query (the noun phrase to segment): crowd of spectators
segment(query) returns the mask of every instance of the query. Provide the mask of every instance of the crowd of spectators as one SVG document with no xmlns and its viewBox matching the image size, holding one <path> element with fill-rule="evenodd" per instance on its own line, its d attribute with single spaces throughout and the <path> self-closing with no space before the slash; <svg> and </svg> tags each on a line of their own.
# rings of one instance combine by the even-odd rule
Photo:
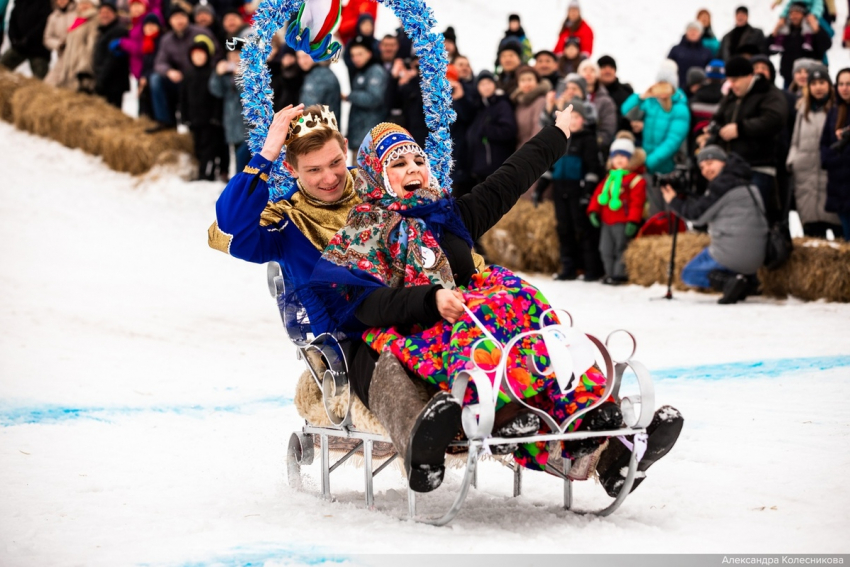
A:
<svg viewBox="0 0 850 567">
<path fill-rule="evenodd" d="M 454 143 L 453 191 L 461 195 L 493 172 L 520 146 L 553 121 L 555 112 L 572 105 L 575 118 L 569 152 L 526 193 L 529 201 L 554 200 L 561 264 L 557 278 L 620 283 L 626 279 L 621 256 L 628 242 L 653 215 L 671 210 L 709 231 L 717 242 L 687 272 L 694 285 L 717 287 L 731 303 L 751 292 L 758 258 L 730 259 L 728 252 L 743 243 L 756 248 L 769 227 L 787 221 L 788 210 L 797 210 L 806 236 L 850 236 L 850 69 L 831 72 L 826 54 L 835 41 L 850 47 L 850 26 L 836 37 L 834 0 L 785 0 L 775 26 L 767 33 L 751 24 L 746 5 L 722 17 L 735 25 L 724 36 L 715 35 L 710 11 L 703 9 L 688 23 L 649 87 L 639 92 L 619 80 L 615 57 L 594 55 L 594 33 L 577 0 L 571 0 L 553 49 L 534 49 L 518 14 L 510 15 L 503 38 L 494 46 L 495 66 L 474 72 L 453 27 L 444 31 L 456 121 L 451 132 Z M 186 124 L 194 137 L 199 179 L 226 178 L 232 148 L 239 170 L 250 160 L 239 95 L 239 46 L 256 4 L 235 0 L 31 0 L 15 2 L 9 20 L 10 48 L 0 56 L 0 64 L 13 70 L 27 60 L 34 75 L 56 86 L 96 94 L 118 107 L 134 76 L 140 113 L 154 120 L 150 133 Z M 290 104 L 326 104 L 340 117 L 343 101 L 349 104 L 346 136 L 353 151 L 377 122 L 391 121 L 404 125 L 423 146 L 428 132 L 424 114 L 417 56 L 403 30 L 376 38 L 374 2 L 350 0 L 339 31 L 350 89 L 345 95 L 335 72 L 277 39 L 268 61 L 276 111 Z M 779 57 L 778 71 L 770 59 Z"/>
</svg>

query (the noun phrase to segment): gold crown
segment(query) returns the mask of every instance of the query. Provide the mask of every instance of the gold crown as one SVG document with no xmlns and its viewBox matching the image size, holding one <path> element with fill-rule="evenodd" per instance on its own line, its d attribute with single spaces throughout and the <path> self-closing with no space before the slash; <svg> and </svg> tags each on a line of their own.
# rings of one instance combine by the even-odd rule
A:
<svg viewBox="0 0 850 567">
<path fill-rule="evenodd" d="M 291 143 L 294 139 L 302 137 L 314 131 L 322 129 L 331 129 L 339 132 L 337 119 L 332 111 L 325 104 L 320 114 L 303 114 L 291 122 L 287 139 L 287 143 Z"/>
</svg>

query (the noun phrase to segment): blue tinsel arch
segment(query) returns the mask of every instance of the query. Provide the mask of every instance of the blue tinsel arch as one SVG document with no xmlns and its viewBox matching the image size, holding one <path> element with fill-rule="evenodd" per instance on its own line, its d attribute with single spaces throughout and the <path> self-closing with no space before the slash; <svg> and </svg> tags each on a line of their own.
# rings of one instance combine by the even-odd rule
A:
<svg viewBox="0 0 850 567">
<path fill-rule="evenodd" d="M 432 171 L 443 187 L 449 187 L 452 162 L 452 143 L 449 128 L 456 118 L 452 105 L 451 88 L 446 78 L 447 61 L 442 34 L 432 32 L 436 22 L 432 11 L 423 0 L 377 0 L 393 10 L 411 39 L 419 57 L 420 77 L 426 123 L 430 131 L 425 148 L 430 158 Z M 303 4 L 303 0 L 264 0 L 254 15 L 253 35 L 242 49 L 242 99 L 244 116 L 253 127 L 248 142 L 252 154 L 260 152 L 274 116 L 269 72 L 266 62 L 271 50 L 272 37 Z M 274 165 L 269 184 L 270 198 L 275 201 L 288 197 L 291 192 L 291 177 L 282 165 L 285 149 Z"/>
</svg>

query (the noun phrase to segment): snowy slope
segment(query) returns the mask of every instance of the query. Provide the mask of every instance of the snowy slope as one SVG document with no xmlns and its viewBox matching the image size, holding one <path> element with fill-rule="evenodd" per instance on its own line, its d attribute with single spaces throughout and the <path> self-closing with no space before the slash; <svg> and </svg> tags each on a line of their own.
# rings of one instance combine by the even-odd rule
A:
<svg viewBox="0 0 850 567">
<path fill-rule="evenodd" d="M 301 422 L 290 402 L 299 368 L 266 290 L 264 267 L 242 263 L 206 247 L 206 234 L 222 184 L 184 182 L 167 170 L 139 179 L 109 171 L 97 159 L 0 125 L 0 482 L 0 565 L 187 565 L 300 564 L 369 551 L 412 553 L 535 552 L 849 552 L 850 490 L 843 478 L 850 464 L 850 422 L 844 401 L 850 397 L 850 347 L 846 333 L 850 305 L 755 299 L 728 309 L 716 305 L 712 296 L 683 292 L 675 302 L 655 302 L 664 290 L 553 282 L 541 276 L 532 278 L 553 302 L 570 310 L 581 328 L 602 337 L 615 328 L 628 328 L 639 337 L 638 356 L 655 374 L 658 401 L 679 407 L 687 423 L 676 450 L 649 471 L 649 478 L 613 517 L 599 520 L 560 511 L 561 484 L 540 474 L 527 474 L 522 498 L 510 500 L 510 473 L 496 465 L 485 466 L 463 512 L 449 527 L 438 529 L 407 522 L 404 485 L 398 472 L 386 471 L 376 481 L 378 512 L 364 511 L 358 489 L 361 471 L 344 467 L 331 477 L 338 502 L 328 503 L 286 487 L 284 460 L 286 441 Z M 616 55 L 624 78 L 643 88 L 697 6 L 686 2 L 582 2 L 587 19 L 596 27 L 597 52 Z M 441 25 L 454 25 L 477 70 L 490 62 L 508 12 L 520 11 L 535 47 L 553 43 L 567 0 L 534 0 L 535 14 L 503 1 L 431 0 Z M 577 485 L 577 507 L 601 506 L 608 500 L 598 485 Z M 447 505 L 460 478 L 454 473 L 441 491 L 420 500 L 425 507 Z M 718 34 L 737 2 L 712 1 Z M 753 23 L 768 27 L 768 0 L 751 6 Z M 379 30 L 394 23 L 382 13 Z"/>
<path fill-rule="evenodd" d="M 592 552 L 600 540 L 608 551 L 845 552 L 850 492 L 842 474 L 850 464 L 846 400 L 850 393 L 850 351 L 846 339 L 849 305 L 753 300 L 737 307 L 720 308 L 709 295 L 681 294 L 676 302 L 651 302 L 663 289 L 628 287 L 612 290 L 599 285 L 534 279 L 556 304 L 569 308 L 584 329 L 602 336 L 618 326 L 634 330 L 640 342 L 640 357 L 657 376 L 658 402 L 675 404 L 686 415 L 686 428 L 674 452 L 651 470 L 647 481 L 614 517 L 602 520 L 560 512 L 560 483 L 539 473 L 526 475 L 524 496 L 510 501 L 510 474 L 493 463 L 483 468 L 480 485 L 451 527 L 437 529 L 400 521 L 406 510 L 402 480 L 395 470 L 381 474 L 376 483 L 379 513 L 364 511 L 358 491 L 359 471 L 345 467 L 331 478 L 340 502 L 328 503 L 285 486 L 284 445 L 300 421 L 290 403 L 298 367 L 265 288 L 263 267 L 239 262 L 206 247 L 205 234 L 220 185 L 182 182 L 167 174 L 139 180 L 109 171 L 94 158 L 0 124 L 5 150 L 0 156 L 0 258 L 0 501 L 0 565 L 238 565 L 275 559 L 304 564 L 316 558 L 364 552 Z M 606 500 L 600 487 L 587 483 L 577 488 L 578 506 L 602 506 Z M 453 493 L 447 488 L 423 499 L 424 506 L 446 506 Z M 376 549 L 372 540 L 378 532 L 387 536 Z M 458 476 L 451 475 L 445 486 L 457 486 Z"/>
</svg>

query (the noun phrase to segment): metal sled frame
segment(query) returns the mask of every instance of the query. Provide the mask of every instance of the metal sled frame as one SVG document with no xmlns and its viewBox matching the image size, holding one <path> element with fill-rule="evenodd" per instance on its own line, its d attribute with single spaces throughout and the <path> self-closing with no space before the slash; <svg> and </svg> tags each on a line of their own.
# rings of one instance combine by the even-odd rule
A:
<svg viewBox="0 0 850 567">
<path fill-rule="evenodd" d="M 567 441 L 598 437 L 617 437 L 634 436 L 627 474 L 617 497 L 604 509 L 589 511 L 573 510 L 572 481 L 568 476 L 572 463 L 565 459 L 560 467 L 550 461 L 545 471 L 564 480 L 563 508 L 581 514 L 608 516 L 617 510 L 631 491 L 636 476 L 640 446 L 645 446 L 646 428 L 652 420 L 655 405 L 654 390 L 648 370 L 640 363 L 632 359 L 636 348 L 634 337 L 626 331 L 614 331 L 602 342 L 590 335 L 586 335 L 595 346 L 603 362 L 606 379 L 606 392 L 619 402 L 627 426 L 618 430 L 566 432 L 573 422 L 605 401 L 608 394 L 591 406 L 574 414 L 566 423 L 559 424 L 544 412 L 530 407 L 554 433 L 514 438 L 491 437 L 495 407 L 481 403 L 463 408 L 463 428 L 468 440 L 451 443 L 453 447 L 462 447 L 468 449 L 467 464 L 458 494 L 449 510 L 438 516 L 424 515 L 417 512 L 417 495 L 408 487 L 408 509 L 410 520 L 438 526 L 447 525 L 459 512 L 468 494 L 470 486 L 476 486 L 478 463 L 494 446 L 545 441 Z M 289 337 L 298 350 L 298 358 L 303 360 L 323 394 L 323 403 L 332 427 L 322 427 L 305 424 L 300 432 L 294 432 L 290 438 L 287 453 L 288 483 L 294 488 L 301 490 L 301 466 L 312 465 L 315 455 L 314 435 L 319 439 L 321 496 L 331 501 L 330 475 L 355 454 L 362 451 L 363 459 L 365 504 L 367 508 L 374 509 L 373 479 L 399 457 L 396 452 L 377 468 L 373 467 L 372 449 L 375 442 L 393 443 L 389 438 L 353 428 L 350 415 L 352 394 L 347 376 L 347 364 L 343 350 L 335 337 L 329 335 L 311 336 L 302 306 L 285 301 L 285 281 L 279 264 L 270 261 L 267 272 L 270 293 L 277 301 L 281 316 Z M 476 384 L 481 399 L 487 399 L 484 392 L 494 388 L 484 371 L 461 372 L 454 382 L 454 394 L 460 397 L 470 382 Z M 619 332 L 627 333 L 633 341 L 632 354 L 623 361 L 614 362 L 606 346 L 611 336 Z M 329 439 L 333 437 L 358 440 L 357 444 L 334 463 L 330 462 Z M 619 390 L 623 375 L 630 368 L 637 378 L 640 394 L 620 398 Z M 340 418 L 329 409 L 328 402 L 330 398 L 346 392 L 350 395 L 345 417 Z M 521 496 L 523 474 L 522 467 L 515 463 L 507 466 L 513 470 L 513 497 Z M 315 367 L 307 355 L 316 352 L 325 364 L 325 370 Z M 521 339 L 535 333 L 524 333 L 513 339 L 505 349 L 505 353 Z M 510 388 L 506 388 L 510 397 L 516 399 Z"/>
</svg>

